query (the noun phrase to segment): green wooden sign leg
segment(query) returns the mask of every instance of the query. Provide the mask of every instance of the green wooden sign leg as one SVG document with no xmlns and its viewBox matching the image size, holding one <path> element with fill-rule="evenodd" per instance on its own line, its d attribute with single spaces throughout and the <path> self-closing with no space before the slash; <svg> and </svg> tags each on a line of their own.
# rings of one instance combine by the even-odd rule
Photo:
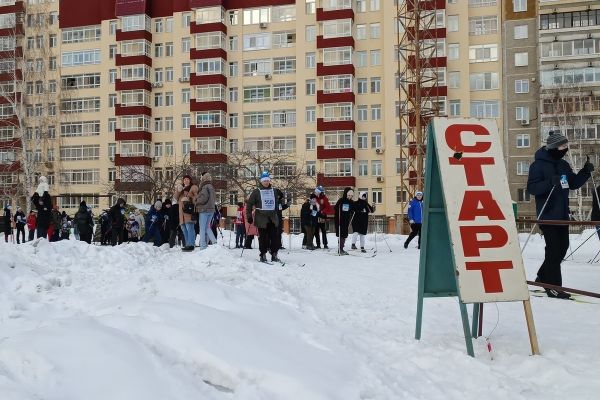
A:
<svg viewBox="0 0 600 400">
<path fill-rule="evenodd" d="M 461 313 L 463 327 L 466 346 L 468 355 L 474 358 L 474 351 L 470 331 L 468 313 L 467 308 L 465 304 L 459 301 L 459 305 Z"/>
<path fill-rule="evenodd" d="M 473 306 L 472 327 L 472 332 L 471 334 L 473 338 L 478 338 L 478 328 L 479 324 L 480 312 L 481 304 L 479 303 L 474 303 Z"/>
</svg>

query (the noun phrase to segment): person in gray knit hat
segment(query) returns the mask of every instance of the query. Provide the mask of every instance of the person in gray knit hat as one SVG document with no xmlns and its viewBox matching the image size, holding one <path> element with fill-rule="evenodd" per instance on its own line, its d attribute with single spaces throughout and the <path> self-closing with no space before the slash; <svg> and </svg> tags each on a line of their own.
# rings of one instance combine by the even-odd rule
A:
<svg viewBox="0 0 600 400">
<path fill-rule="evenodd" d="M 537 220 L 569 220 L 569 190 L 575 190 L 583 186 L 590 177 L 595 167 L 588 160 L 576 175 L 567 161 L 563 159 L 569 149 L 567 137 L 557 132 L 550 132 L 545 145 L 535 152 L 535 161 L 530 165 L 527 186 L 528 193 L 535 196 Z M 548 225 L 541 223 L 540 227 L 546 244 L 544 261 L 537 273 L 536 281 L 562 287 L 561 263 L 569 247 L 569 231 L 567 225 Z M 565 299 L 571 298 L 569 294 L 551 289 L 546 289 L 548 296 Z"/>
</svg>

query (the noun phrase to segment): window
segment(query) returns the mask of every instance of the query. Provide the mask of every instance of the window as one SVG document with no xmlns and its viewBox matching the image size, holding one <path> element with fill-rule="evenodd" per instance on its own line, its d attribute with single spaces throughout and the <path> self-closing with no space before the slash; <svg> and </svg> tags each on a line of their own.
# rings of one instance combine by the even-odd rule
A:
<svg viewBox="0 0 600 400">
<path fill-rule="evenodd" d="M 191 25 L 192 15 L 191 13 L 187 12 L 182 14 L 182 27 L 188 27 Z"/>
<path fill-rule="evenodd" d="M 92 73 L 90 74 L 66 75 L 61 76 L 61 88 L 64 90 L 75 89 L 92 88 L 96 88 L 100 87 L 100 73 Z"/>
<path fill-rule="evenodd" d="M 250 86 L 244 87 L 243 96 L 244 96 L 243 101 L 246 102 L 256 102 L 269 101 L 271 97 L 271 89 L 270 85 L 261 85 L 257 86 Z"/>
<path fill-rule="evenodd" d="M 161 117 L 156 117 L 158 118 L 154 118 L 154 132 L 162 132 L 163 130 L 163 118 Z"/>
<path fill-rule="evenodd" d="M 352 110 L 352 103 L 328 103 L 323 105 L 323 116 L 325 122 L 336 121 L 347 121 L 352 120 L 353 115 Z"/>
<path fill-rule="evenodd" d="M 370 0 L 370 11 L 376 11 L 380 10 L 380 0 Z"/>
<path fill-rule="evenodd" d="M 314 106 L 310 106 L 305 108 L 305 121 L 308 123 L 312 123 L 316 122 L 316 109 Z"/>
<path fill-rule="evenodd" d="M 316 135 L 312 133 L 310 134 L 306 134 L 306 150 L 315 150 L 316 148 Z"/>
<path fill-rule="evenodd" d="M 357 24 L 356 27 L 356 34 L 355 36 L 357 40 L 366 40 L 367 38 L 367 28 L 365 24 Z"/>
<path fill-rule="evenodd" d="M 530 161 L 519 161 L 516 163 L 517 171 L 517 175 L 528 175 L 529 171 L 530 163 Z"/>
<path fill-rule="evenodd" d="M 358 163 L 358 175 L 361 176 L 368 176 L 368 161 L 362 160 L 361 159 Z"/>
<path fill-rule="evenodd" d="M 381 118 L 381 105 L 377 104 L 379 105 L 372 105 L 371 108 L 371 120 L 373 121 L 380 120 Z"/>
<path fill-rule="evenodd" d="M 165 131 L 169 132 L 174 131 L 174 122 L 173 117 L 165 117 Z"/>
<path fill-rule="evenodd" d="M 154 106 L 157 107 L 162 107 L 163 105 L 163 93 L 155 93 L 154 96 Z"/>
<path fill-rule="evenodd" d="M 305 68 L 316 68 L 316 57 L 314 52 L 310 52 L 305 54 Z"/>
<path fill-rule="evenodd" d="M 191 149 L 191 141 L 186 139 L 187 140 L 182 140 L 181 144 L 182 146 L 182 154 L 185 155 L 189 154 Z"/>
<path fill-rule="evenodd" d="M 348 19 L 336 19 L 332 20 L 323 21 L 323 36 L 325 39 L 330 38 L 343 37 L 352 36 L 352 20 Z"/>
<path fill-rule="evenodd" d="M 79 185 L 80 184 L 99 184 L 99 169 L 76 169 L 74 170 L 60 170 L 59 175 L 59 180 L 61 184 Z"/>
<path fill-rule="evenodd" d="M 173 18 L 171 17 L 167 17 L 165 20 L 165 32 L 170 33 L 173 31 Z"/>
<path fill-rule="evenodd" d="M 381 91 L 381 78 L 379 77 L 372 77 L 371 80 L 371 93 L 380 93 Z"/>
<path fill-rule="evenodd" d="M 165 53 L 166 57 L 172 57 L 173 55 L 173 44 L 172 42 L 169 42 L 165 43 Z"/>
<path fill-rule="evenodd" d="M 155 32 L 158 33 L 162 33 L 163 31 L 163 22 L 161 18 L 157 18 L 155 22 Z"/>
<path fill-rule="evenodd" d="M 364 94 L 368 93 L 368 82 L 366 78 L 359 78 L 357 81 L 357 93 L 360 94 Z"/>
<path fill-rule="evenodd" d="M 365 51 L 356 51 L 355 54 L 356 62 L 356 66 L 359 67 L 366 67 L 367 65 L 367 52 Z"/>
<path fill-rule="evenodd" d="M 277 84 L 273 85 L 273 98 L 272 96 L 273 101 L 290 100 L 294 100 L 296 97 L 296 87 L 295 83 L 289 83 L 287 84 Z"/>
<path fill-rule="evenodd" d="M 66 113 L 74 113 L 95 112 L 100 110 L 100 97 L 90 97 L 88 98 L 80 98 L 65 100 L 61 100 L 61 112 Z"/>
<path fill-rule="evenodd" d="M 237 51 L 238 49 L 238 37 L 236 36 L 230 36 L 229 39 L 229 50 L 232 51 Z"/>
<path fill-rule="evenodd" d="M 306 91 L 306 95 L 315 95 L 316 93 L 316 81 L 313 79 L 309 80 L 306 80 L 305 85 Z"/>
<path fill-rule="evenodd" d="M 367 121 L 368 119 L 368 109 L 366 105 L 361 105 L 357 106 L 357 120 L 360 121 Z"/>
<path fill-rule="evenodd" d="M 225 70 L 225 61 L 221 58 L 210 58 L 208 59 L 196 60 L 196 75 L 207 75 L 224 74 Z"/>
<path fill-rule="evenodd" d="M 323 140 L 324 148 L 327 149 L 352 148 L 352 131 L 336 131 L 334 132 L 325 132 L 323 136 Z"/>
<path fill-rule="evenodd" d="M 228 101 L 233 103 L 238 101 L 238 87 L 228 88 Z"/>
<path fill-rule="evenodd" d="M 367 11 L 367 0 L 356 0 L 356 2 L 355 11 L 359 13 L 363 13 Z"/>
<path fill-rule="evenodd" d="M 516 137 L 516 147 L 519 148 L 529 148 L 530 146 L 530 134 L 518 134 Z"/>
<path fill-rule="evenodd" d="M 191 94 L 191 90 L 188 88 L 184 88 L 186 89 L 182 89 L 181 94 L 181 102 L 182 104 L 186 104 L 190 103 Z"/>
<path fill-rule="evenodd" d="M 515 53 L 515 66 L 527 66 L 528 64 L 528 53 L 526 52 L 518 52 L 520 53 Z"/>
<path fill-rule="evenodd" d="M 483 73 L 474 73 L 470 74 L 470 91 L 490 90 L 494 90 L 499 88 L 499 74 L 495 72 L 487 72 Z"/>
<path fill-rule="evenodd" d="M 271 48 L 271 33 L 258 33 L 256 34 L 247 34 L 243 36 L 243 50 L 245 51 L 266 50 Z"/>
<path fill-rule="evenodd" d="M 165 69 L 165 74 L 166 82 L 172 82 L 174 77 L 173 67 L 168 67 L 166 68 Z"/>
<path fill-rule="evenodd" d="M 490 44 L 488 45 L 478 45 L 469 47 L 469 61 L 472 63 L 477 63 L 494 61 L 498 61 L 498 44 Z"/>
<path fill-rule="evenodd" d="M 248 129 L 269 128 L 271 127 L 271 112 L 258 111 L 260 112 L 248 112 L 244 113 L 244 128 Z"/>
<path fill-rule="evenodd" d="M 92 50 L 86 50 L 66 52 L 62 52 L 61 59 L 62 67 L 70 67 L 82 65 L 94 65 L 100 63 L 100 49 L 94 49 Z"/>
<path fill-rule="evenodd" d="M 371 24 L 370 25 L 370 38 L 372 39 L 376 39 L 380 38 L 381 34 L 381 28 L 380 23 L 373 23 Z"/>
<path fill-rule="evenodd" d="M 529 107 L 525 106 L 519 106 L 515 107 L 515 117 L 517 121 L 521 121 L 524 123 L 529 123 L 530 120 Z"/>
<path fill-rule="evenodd" d="M 447 47 L 448 56 L 447 56 L 449 60 L 458 60 L 459 56 L 460 44 L 456 43 L 449 43 Z"/>
<path fill-rule="evenodd" d="M 165 106 L 169 107 L 172 106 L 173 106 L 173 93 L 171 92 L 166 92 L 165 95 Z"/>
<path fill-rule="evenodd" d="M 159 44 L 155 44 L 154 51 L 154 57 L 162 57 L 163 55 L 163 51 L 164 47 L 162 43 L 157 43 Z"/>
<path fill-rule="evenodd" d="M 382 148 L 382 136 L 381 132 L 372 132 L 371 135 L 371 148 L 373 149 Z"/>
<path fill-rule="evenodd" d="M 190 129 L 191 119 L 190 115 L 188 114 L 182 114 L 181 119 L 181 128 L 184 129 Z"/>
<path fill-rule="evenodd" d="M 357 148 L 360 149 L 368 149 L 368 134 L 366 133 L 358 133 L 357 136 Z"/>
<path fill-rule="evenodd" d="M 60 137 L 67 137 L 90 136 L 96 136 L 100 135 L 100 121 L 86 121 L 82 122 L 75 122 L 61 123 L 60 132 Z"/>
<path fill-rule="evenodd" d="M 149 80 L 150 80 L 150 70 L 148 66 L 143 65 L 135 65 L 133 66 L 127 66 L 121 67 L 120 75 L 121 77 L 121 81 Z M 162 76 L 161 79 L 162 82 Z"/>
<path fill-rule="evenodd" d="M 457 15 L 449 15 L 447 18 L 447 28 L 448 32 L 457 32 L 459 29 L 459 16 Z"/>
<path fill-rule="evenodd" d="M 108 107 L 110 108 L 114 108 L 116 103 L 117 97 L 117 95 L 115 94 L 109 94 L 108 101 Z"/>
<path fill-rule="evenodd" d="M 109 83 L 114 84 L 117 78 L 117 71 L 115 69 L 111 69 L 110 71 L 109 69 Z"/>
<path fill-rule="evenodd" d="M 238 70 L 238 62 L 229 62 L 229 75 L 230 77 L 234 77 L 237 76 Z"/>
<path fill-rule="evenodd" d="M 461 115 L 461 108 L 460 106 L 461 104 L 460 100 L 450 100 L 449 103 L 450 116 L 457 117 Z"/>
<path fill-rule="evenodd" d="M 480 16 L 476 17 L 469 17 L 469 34 L 473 36 L 479 35 L 483 35 L 494 34 L 498 32 L 498 16 Z"/>
<path fill-rule="evenodd" d="M 291 74 L 296 72 L 296 57 L 281 57 L 279 58 L 273 58 L 273 74 Z"/>
<path fill-rule="evenodd" d="M 316 162 L 314 161 L 307 161 L 306 164 L 306 172 L 307 176 L 311 176 L 312 177 L 316 176 Z"/>
<path fill-rule="evenodd" d="M 143 14 L 125 16 L 121 18 L 121 29 L 123 32 L 136 31 L 144 30 L 149 31 L 151 30 L 151 21 L 149 17 Z"/>
<path fill-rule="evenodd" d="M 229 116 L 229 128 L 233 128 L 234 129 L 238 128 L 238 114 L 236 113 L 230 113 Z"/>
<path fill-rule="evenodd" d="M 196 34 L 195 39 L 195 45 L 197 50 L 216 49 L 225 49 L 226 37 L 222 32 L 210 32 L 208 33 L 204 33 Z"/>
<path fill-rule="evenodd" d="M 371 175 L 377 177 L 382 176 L 382 161 L 380 160 L 375 160 L 371 162 Z"/>
<path fill-rule="evenodd" d="M 62 30 L 61 36 L 61 40 L 63 44 L 75 43 L 98 41 L 101 39 L 101 28 L 98 24 L 93 26 L 89 26 L 74 28 L 67 28 Z M 28 41 L 28 49 L 29 47 L 29 39 Z"/>
<path fill-rule="evenodd" d="M 519 94 L 522 93 L 529 93 L 529 81 L 528 79 L 518 80 L 519 79 L 515 80 L 515 93 Z"/>
<path fill-rule="evenodd" d="M 344 93 L 352 91 L 352 75 L 328 75 L 323 78 L 323 93 Z"/>
<path fill-rule="evenodd" d="M 486 100 L 484 101 L 471 101 L 470 106 L 470 113 L 471 117 L 480 118 L 499 118 L 499 102 L 495 100 Z"/>
<path fill-rule="evenodd" d="M 75 146 L 60 146 L 60 159 L 63 161 L 73 161 L 96 160 L 100 160 L 100 145 L 77 145 Z"/>
<path fill-rule="evenodd" d="M 214 7 L 207 7 L 195 10 L 195 16 L 196 24 L 200 25 L 201 24 L 212 23 L 225 22 L 224 10 L 219 6 Z"/>
<path fill-rule="evenodd" d="M 448 72 L 448 87 L 451 88 L 455 89 L 460 87 L 460 72 L 458 71 L 450 71 L 452 72 Z"/>
<path fill-rule="evenodd" d="M 324 176 L 352 176 L 352 159 L 335 159 L 333 160 L 325 160 L 323 164 L 324 166 Z"/>
<path fill-rule="evenodd" d="M 529 193 L 526 189 L 521 188 L 517 190 L 517 197 L 519 202 L 529 202 L 531 199 L 531 197 Z"/>
<path fill-rule="evenodd" d="M 308 42 L 314 42 L 316 39 L 316 26 L 314 25 L 307 25 L 309 26 L 305 26 L 305 41 Z"/>
<path fill-rule="evenodd" d="M 352 64 L 352 47 L 337 47 L 335 48 L 331 48 L 323 49 L 323 65 L 331 65 Z"/>
<path fill-rule="evenodd" d="M 383 192 L 381 188 L 373 188 L 372 191 L 372 200 L 373 204 L 382 204 L 383 202 Z"/>
<path fill-rule="evenodd" d="M 371 59 L 371 66 L 377 66 L 381 65 L 381 50 L 377 49 L 378 50 L 372 50 L 370 51 Z"/>
<path fill-rule="evenodd" d="M 201 111 L 196 113 L 195 127 L 200 128 L 205 128 L 220 127 L 225 128 L 226 126 L 225 124 L 226 120 L 225 116 L 225 112 L 221 111 Z"/>
<path fill-rule="evenodd" d="M 272 113 L 272 128 L 292 127 L 296 126 L 296 110 L 277 110 Z"/>
<path fill-rule="evenodd" d="M 527 0 L 513 0 L 513 11 L 516 12 L 523 12 L 527 11 Z"/>
<path fill-rule="evenodd" d="M 528 37 L 528 26 L 526 25 L 516 25 L 514 28 L 514 39 L 518 40 L 521 39 L 527 39 Z"/>
</svg>

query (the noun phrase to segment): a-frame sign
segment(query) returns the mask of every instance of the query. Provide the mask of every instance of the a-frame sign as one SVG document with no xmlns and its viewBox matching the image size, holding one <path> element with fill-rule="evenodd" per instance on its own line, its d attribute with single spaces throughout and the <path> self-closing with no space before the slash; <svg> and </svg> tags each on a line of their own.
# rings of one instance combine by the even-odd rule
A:
<svg viewBox="0 0 600 400">
<path fill-rule="evenodd" d="M 539 354 L 522 257 L 520 250 L 498 129 L 494 120 L 434 118 L 428 127 L 425 188 L 418 289 L 418 300 L 415 338 L 420 340 L 424 297 L 458 297 L 468 355 L 474 356 L 466 304 L 474 303 L 473 328 L 477 322 L 479 305 L 488 302 L 523 301 L 531 346 L 532 354 Z"/>
</svg>

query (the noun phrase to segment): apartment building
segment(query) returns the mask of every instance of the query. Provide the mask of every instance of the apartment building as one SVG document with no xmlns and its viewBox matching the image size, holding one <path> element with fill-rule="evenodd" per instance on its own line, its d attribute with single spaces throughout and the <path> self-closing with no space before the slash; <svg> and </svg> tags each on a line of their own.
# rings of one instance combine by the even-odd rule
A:
<svg viewBox="0 0 600 400">
<path fill-rule="evenodd" d="M 569 138 L 570 144 L 569 160 L 576 171 L 580 169 L 588 156 L 595 165 L 599 166 L 600 138 L 600 2 L 592 0 L 563 0 L 559 1 L 541 0 L 539 4 L 539 78 L 541 142 L 545 140 L 549 131 L 559 131 Z M 578 192 L 571 192 L 571 210 L 578 219 L 588 219 L 591 206 L 591 195 L 593 188 L 591 180 Z"/>
<path fill-rule="evenodd" d="M 404 171 L 399 152 L 404 135 L 399 129 L 398 73 L 396 1 L 372 0 L 186 0 L 160 1 L 154 0 L 20 1 L 0 0 L 0 16 L 25 14 L 18 23 L 25 29 L 19 40 L 26 44 L 33 35 L 28 32 L 28 15 L 46 13 L 48 30 L 40 40 L 48 44 L 48 91 L 54 90 L 52 102 L 59 108 L 57 123 L 42 130 L 54 145 L 39 151 L 40 168 L 36 173 L 50 175 L 61 207 L 73 208 L 82 198 L 95 207 L 108 207 L 111 198 L 101 196 L 116 191 L 133 204 L 145 201 L 139 190 L 146 183 L 138 176 L 172 173 L 171 165 L 185 156 L 194 164 L 213 170 L 221 202 L 236 200 L 219 171 L 226 163 L 228 153 L 242 149 L 289 154 L 317 183 L 325 186 L 333 200 L 345 185 L 367 191 L 380 216 L 397 216 L 407 195 L 400 189 L 400 174 Z M 445 88 L 438 100 L 440 115 L 496 118 L 501 133 L 506 123 L 516 131 L 505 136 L 505 147 L 514 143 L 519 129 L 534 129 L 507 121 L 503 104 L 508 86 L 503 83 L 503 61 L 514 56 L 502 51 L 502 3 L 496 0 L 438 1 L 424 2 L 437 9 L 434 26 L 438 33 L 436 45 L 438 84 Z M 8 187 L 17 177 L 18 164 L 2 157 L 2 178 Z M 4 134 L 0 139 L 0 155 L 3 144 L 15 138 Z M 534 66 L 536 58 L 532 53 L 527 60 Z M 11 32 L 0 30 L 0 37 Z M 58 17 L 59 24 L 49 23 Z"/>
</svg>

